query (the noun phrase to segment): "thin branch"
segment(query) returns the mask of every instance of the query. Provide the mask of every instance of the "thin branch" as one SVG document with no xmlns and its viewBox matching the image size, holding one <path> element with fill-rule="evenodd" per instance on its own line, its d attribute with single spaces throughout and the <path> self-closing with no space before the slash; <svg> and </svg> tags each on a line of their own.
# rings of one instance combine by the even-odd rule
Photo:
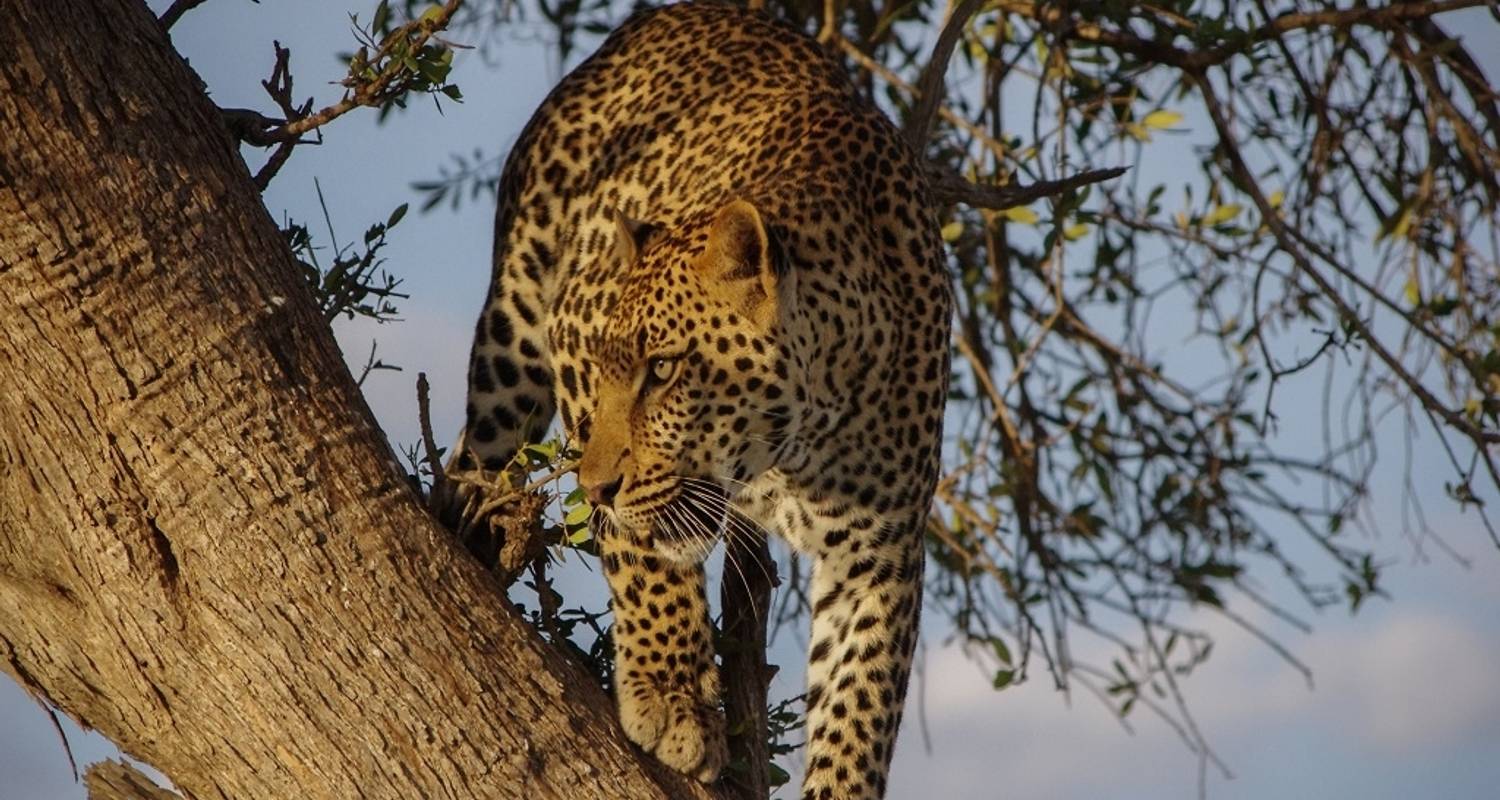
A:
<svg viewBox="0 0 1500 800">
<path fill-rule="evenodd" d="M 368 83 L 361 83 L 341 100 L 316 112 L 293 120 L 270 134 L 278 141 L 293 139 L 322 126 L 358 107 L 378 105 L 388 98 L 387 93 L 392 83 L 406 71 L 405 64 L 394 62 Z M 407 39 L 409 51 L 417 51 L 440 30 L 444 29 L 462 4 L 463 0 L 448 0 L 436 14 L 409 22 L 386 38 L 387 44 L 407 37 L 397 35 L 404 29 L 416 32 Z M 371 61 L 377 61 L 386 54 L 383 47 Z"/>
<path fill-rule="evenodd" d="M 77 761 L 69 740 L 60 722 L 55 709 L 38 694 L 32 694 L 28 691 L 35 703 L 47 714 L 55 732 L 58 736 L 71 769 L 75 783 L 79 778 L 79 773 Z"/>
<path fill-rule="evenodd" d="M 418 372 L 416 387 L 418 404 L 419 424 L 425 453 L 424 457 L 432 476 L 432 484 L 430 496 L 432 500 L 431 507 L 435 509 L 446 507 L 446 501 L 448 494 L 447 477 L 440 460 L 430 419 L 429 386 L 425 372 Z"/>
<path fill-rule="evenodd" d="M 1375 336 L 1329 281 L 1316 267 L 1298 245 L 1298 237 L 1291 231 L 1264 194 L 1244 160 L 1230 126 L 1226 112 L 1206 74 L 1190 72 L 1190 78 L 1199 89 L 1216 130 L 1234 180 L 1253 200 L 1280 247 L 1319 288 L 1325 298 L 1339 311 L 1342 322 L 1358 333 L 1362 341 L 1369 346 L 1371 351 L 1424 406 L 1443 419 L 1451 427 L 1473 440 L 1482 451 L 1487 443 L 1500 443 L 1500 431 L 1490 431 L 1477 426 L 1437 399 Z"/>
<path fill-rule="evenodd" d="M 208 0 L 174 0 L 171 6 L 160 16 L 159 21 L 164 30 L 170 30 L 177 21 L 187 12 L 206 2 Z"/>
<path fill-rule="evenodd" d="M 838 46 L 852 59 L 862 67 L 883 80 L 909 94 L 915 94 L 917 89 L 887 67 L 860 50 L 854 43 L 841 37 L 837 42 Z M 940 104 L 936 112 L 941 118 L 972 136 L 994 154 L 997 159 L 1004 159 L 1009 151 L 1004 144 L 990 136 L 984 129 L 945 105 Z"/>
<path fill-rule="evenodd" d="M 927 175 L 934 200 L 940 204 L 955 203 L 983 209 L 998 210 L 1027 205 L 1039 199 L 1058 195 L 1091 184 L 1113 179 L 1127 173 L 1128 167 L 1118 167 L 1090 170 L 1055 180 L 1044 180 L 1025 185 L 987 186 L 971 182 L 945 167 L 933 164 L 928 166 Z"/>
<path fill-rule="evenodd" d="M 290 120 L 306 116 L 311 110 L 313 101 L 310 97 L 298 105 L 293 98 L 293 80 L 289 66 L 290 51 L 274 40 L 273 47 L 276 56 L 271 76 L 261 83 L 263 88 L 282 111 L 284 120 L 275 121 L 262 117 L 252 122 L 263 126 L 249 135 L 240 134 L 241 139 L 257 146 L 277 145 L 276 149 L 255 176 L 254 181 L 263 192 L 289 158 L 294 148 L 305 141 L 297 137 L 279 141 L 270 133 Z"/>
</svg>

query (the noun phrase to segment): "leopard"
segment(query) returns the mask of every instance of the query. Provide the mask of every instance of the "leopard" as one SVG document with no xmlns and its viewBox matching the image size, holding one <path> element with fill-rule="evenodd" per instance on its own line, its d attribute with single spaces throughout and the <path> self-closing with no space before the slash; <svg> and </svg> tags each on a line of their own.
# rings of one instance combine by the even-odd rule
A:
<svg viewBox="0 0 1500 800">
<path fill-rule="evenodd" d="M 549 93 L 508 154 L 498 186 L 491 279 L 475 332 L 457 469 L 504 470 L 521 446 L 545 436 L 556 417 L 580 454 L 576 480 L 594 509 L 597 547 L 611 598 L 615 697 L 622 730 L 637 746 L 678 771 L 712 783 L 725 767 L 727 749 L 704 563 L 716 543 L 731 535 L 777 535 L 810 561 L 803 799 L 884 797 L 918 634 L 924 564 L 924 534 L 939 473 L 953 300 L 942 237 L 919 155 L 830 52 L 796 28 L 757 11 L 714 2 L 687 2 L 635 11 Z"/>
</svg>

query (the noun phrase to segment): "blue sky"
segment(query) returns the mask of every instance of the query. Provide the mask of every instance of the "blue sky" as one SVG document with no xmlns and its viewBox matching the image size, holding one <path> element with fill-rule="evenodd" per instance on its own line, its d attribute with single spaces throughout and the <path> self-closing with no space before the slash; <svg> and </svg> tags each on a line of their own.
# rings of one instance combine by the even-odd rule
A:
<svg viewBox="0 0 1500 800">
<path fill-rule="evenodd" d="M 1387 563 L 1386 586 L 1394 601 L 1372 600 L 1353 618 L 1340 608 L 1311 614 L 1311 635 L 1257 616 L 1314 670 L 1313 686 L 1256 641 L 1211 616 L 1193 620 L 1221 634 L 1210 662 L 1184 682 L 1184 690 L 1202 730 L 1236 777 L 1208 776 L 1211 798 L 1484 798 L 1500 796 L 1500 607 L 1500 557 L 1472 515 L 1461 515 L 1441 497 L 1442 462 L 1421 445 L 1412 464 L 1434 527 L 1472 563 L 1467 570 L 1439 554 L 1427 559 L 1401 531 L 1396 496 L 1408 467 L 1399 456 L 1399 431 L 1385 431 L 1372 514 L 1391 522 L 1371 545 Z M 1086 692 L 1065 696 L 1041 679 L 995 694 L 988 676 L 954 647 L 944 647 L 941 621 L 929 618 L 922 660 L 893 774 L 892 797 L 1139 798 L 1190 797 L 1197 793 L 1198 763 L 1169 727 L 1137 711 L 1128 732 Z M 506 149 L 559 74 L 538 27 L 517 26 L 502 35 L 493 69 L 473 54 L 459 56 L 455 76 L 468 99 L 437 116 L 425 100 L 379 127 L 371 114 L 354 114 L 328 128 L 324 147 L 300 149 L 265 196 L 273 215 L 287 213 L 322 233 L 313 180 L 319 179 L 341 241 L 355 241 L 366 225 L 415 197 L 409 183 L 432 177 L 448 153 Z M 487 280 L 491 209 L 482 201 L 452 212 L 410 217 L 392 233 L 388 266 L 414 295 L 401 303 L 404 323 L 337 322 L 336 330 L 352 364 L 362 364 L 373 338 L 383 359 L 407 370 L 376 373 L 365 384 L 371 407 L 397 445 L 417 439 L 413 381 L 419 368 L 430 376 L 438 438 L 450 440 L 460 420 L 468 342 Z M 270 71 L 272 39 L 291 47 L 298 91 L 331 102 L 340 68 L 331 53 L 347 47 L 348 8 L 368 14 L 364 3 L 216 0 L 184 16 L 173 37 L 223 106 L 266 108 L 258 81 Z M 83 798 L 46 715 L 7 678 L 0 678 L 0 800 Z M 1500 25 L 1480 12 L 1449 29 L 1466 31 L 1493 79 L 1500 78 Z M 799 640 L 793 635 L 778 642 L 770 660 L 784 665 L 775 691 L 795 695 L 801 681 Z M 76 755 L 85 763 L 114 752 L 106 741 L 63 720 Z M 1151 182 L 1174 179 L 1170 140 L 1139 165 Z M 602 596 L 600 580 L 574 569 L 567 591 Z M 1188 358 L 1167 348 L 1164 359 Z"/>
</svg>

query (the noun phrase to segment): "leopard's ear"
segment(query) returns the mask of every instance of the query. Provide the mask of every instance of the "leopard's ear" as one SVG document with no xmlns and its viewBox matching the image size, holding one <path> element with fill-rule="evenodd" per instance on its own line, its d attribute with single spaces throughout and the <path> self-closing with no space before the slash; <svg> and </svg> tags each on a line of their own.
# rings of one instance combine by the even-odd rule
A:
<svg viewBox="0 0 1500 800">
<path fill-rule="evenodd" d="M 786 260 L 780 245 L 754 205 L 743 200 L 734 200 L 719 211 L 711 227 L 706 252 L 700 267 L 716 293 L 754 318 L 762 318 L 767 311 L 774 315 L 782 294 L 788 290 Z"/>
<path fill-rule="evenodd" d="M 658 230 L 657 226 L 647 222 L 631 219 L 618 209 L 612 209 L 611 213 L 616 227 L 615 253 L 622 263 L 633 263 L 644 248 L 649 237 Z"/>
</svg>

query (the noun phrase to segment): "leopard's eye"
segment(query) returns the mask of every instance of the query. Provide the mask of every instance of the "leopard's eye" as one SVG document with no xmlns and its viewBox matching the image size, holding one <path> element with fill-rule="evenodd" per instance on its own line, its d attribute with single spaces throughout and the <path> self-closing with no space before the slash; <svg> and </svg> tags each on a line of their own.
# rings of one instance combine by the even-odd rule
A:
<svg viewBox="0 0 1500 800">
<path fill-rule="evenodd" d="M 679 362 L 678 358 L 654 357 L 647 362 L 647 386 L 658 386 L 666 384 L 674 376 Z"/>
</svg>

